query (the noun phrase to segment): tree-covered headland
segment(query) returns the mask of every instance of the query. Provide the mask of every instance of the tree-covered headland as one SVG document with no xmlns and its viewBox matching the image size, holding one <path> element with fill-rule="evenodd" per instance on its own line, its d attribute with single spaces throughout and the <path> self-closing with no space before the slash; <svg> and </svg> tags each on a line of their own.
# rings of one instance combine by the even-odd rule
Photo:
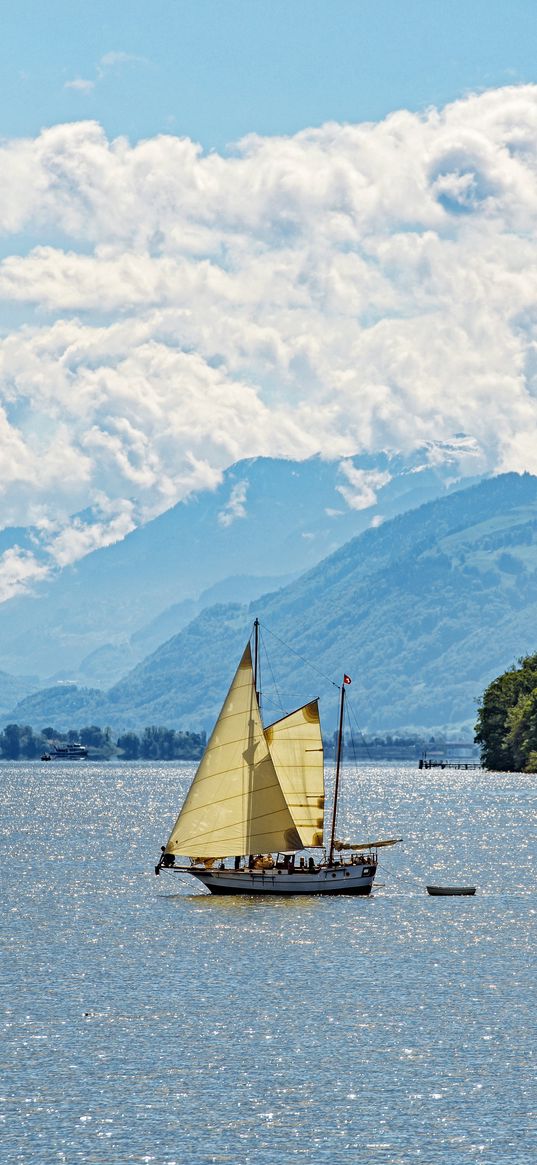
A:
<svg viewBox="0 0 537 1165">
<path fill-rule="evenodd" d="M 485 690 L 478 712 L 475 739 L 482 747 L 482 761 L 487 769 L 499 771 L 516 771 L 537 772 L 537 654 L 520 659 L 518 668 L 512 667 L 493 681 Z"/>
</svg>

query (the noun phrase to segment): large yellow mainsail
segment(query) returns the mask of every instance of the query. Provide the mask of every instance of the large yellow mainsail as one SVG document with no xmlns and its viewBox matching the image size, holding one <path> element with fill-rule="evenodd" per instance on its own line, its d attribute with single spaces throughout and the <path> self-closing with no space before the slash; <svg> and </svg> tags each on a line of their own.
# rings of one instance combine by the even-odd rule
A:
<svg viewBox="0 0 537 1165">
<path fill-rule="evenodd" d="M 323 846 L 324 801 L 324 765 L 323 748 L 317 699 L 265 728 L 265 735 L 282 790 L 296 827 L 305 847 Z"/>
<path fill-rule="evenodd" d="M 304 844 L 282 791 L 262 726 L 255 688 L 250 647 L 248 643 L 194 779 L 165 848 L 167 853 L 196 857 L 219 857 L 301 849 Z"/>
</svg>

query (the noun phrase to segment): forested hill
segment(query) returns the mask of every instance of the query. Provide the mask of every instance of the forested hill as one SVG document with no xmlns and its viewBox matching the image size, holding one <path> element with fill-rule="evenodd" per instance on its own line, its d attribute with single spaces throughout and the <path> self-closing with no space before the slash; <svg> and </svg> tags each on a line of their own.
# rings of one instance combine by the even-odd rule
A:
<svg viewBox="0 0 537 1165">
<path fill-rule="evenodd" d="M 477 702 L 487 682 L 537 642 L 537 477 L 508 473 L 425 505 L 359 535 L 286 588 L 255 603 L 255 610 L 239 606 L 212 607 L 141 663 L 106 694 L 56 689 L 27 698 L 11 714 L 18 722 L 61 724 L 65 702 L 78 706 L 77 716 L 123 728 L 155 723 L 194 729 L 208 726 L 219 706 L 256 613 L 263 624 L 263 638 L 270 652 L 272 671 L 264 664 L 265 719 L 278 716 L 281 708 L 292 708 L 310 696 L 321 695 L 325 729 L 334 717 L 337 693 L 334 685 L 344 670 L 352 676 L 352 703 L 362 729 L 419 728 L 474 725 Z"/>
</svg>

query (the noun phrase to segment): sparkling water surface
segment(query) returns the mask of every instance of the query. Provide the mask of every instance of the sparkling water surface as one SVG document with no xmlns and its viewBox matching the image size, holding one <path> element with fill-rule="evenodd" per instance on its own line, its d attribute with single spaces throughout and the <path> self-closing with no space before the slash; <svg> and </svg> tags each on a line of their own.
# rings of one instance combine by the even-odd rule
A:
<svg viewBox="0 0 537 1165">
<path fill-rule="evenodd" d="M 377 880 L 383 884 L 371 898 L 218 898 L 176 873 L 154 876 L 153 867 L 193 774 L 192 765 L 61 763 L 0 765 L 3 788 L 3 1039 L 2 1130 L 3 1160 L 12 1164 L 156 1162 L 160 1165 L 390 1163 L 533 1165 L 537 1159 L 535 1116 L 535 809 L 537 777 L 362 765 L 346 775 L 338 833 L 351 839 L 404 836 L 404 845 L 384 852 Z M 474 898 L 429 898 L 424 889 L 427 882 L 477 885 Z"/>
</svg>

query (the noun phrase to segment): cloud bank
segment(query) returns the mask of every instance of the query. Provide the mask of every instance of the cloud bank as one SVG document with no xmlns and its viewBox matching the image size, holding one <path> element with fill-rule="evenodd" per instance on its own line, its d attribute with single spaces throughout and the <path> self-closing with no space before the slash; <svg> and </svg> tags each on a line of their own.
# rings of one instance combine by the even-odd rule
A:
<svg viewBox="0 0 537 1165">
<path fill-rule="evenodd" d="M 222 470 L 238 458 L 262 455 L 305 457 L 316 452 L 343 460 L 355 452 L 391 447 L 405 450 L 464 431 L 479 445 L 481 469 L 537 469 L 537 85 L 492 90 L 419 115 L 402 110 L 375 124 L 330 124 L 286 138 L 249 136 L 227 155 L 205 154 L 194 142 L 166 135 L 133 145 L 122 138 L 109 142 L 98 123 L 82 122 L 48 128 L 34 140 L 12 140 L 1 145 L 0 228 L 2 239 L 0 297 L 18 322 L 0 338 L 0 480 L 3 525 L 51 522 L 56 531 L 49 552 L 62 564 L 69 540 L 60 535 L 66 516 L 97 502 L 101 512 L 93 534 L 81 528 L 69 543 L 83 554 L 197 489 L 214 486 Z M 365 506 L 375 484 L 348 476 L 344 505 Z M 244 500 L 236 497 L 222 521 L 237 518 Z M 25 578 L 33 571 L 27 557 L 18 556 Z M 11 588 L 17 560 L 8 560 Z"/>
</svg>

